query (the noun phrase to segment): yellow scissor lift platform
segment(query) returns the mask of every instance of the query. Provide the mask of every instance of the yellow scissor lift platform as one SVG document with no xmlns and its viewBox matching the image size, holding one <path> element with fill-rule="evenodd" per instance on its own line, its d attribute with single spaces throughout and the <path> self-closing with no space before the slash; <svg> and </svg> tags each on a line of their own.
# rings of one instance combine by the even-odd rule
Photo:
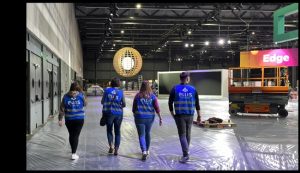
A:
<svg viewBox="0 0 300 173">
<path fill-rule="evenodd" d="M 228 79 L 229 83 L 228 87 L 229 95 L 229 115 L 237 115 L 237 113 L 256 113 L 277 114 L 281 117 L 285 117 L 288 115 L 288 111 L 285 108 L 288 102 L 288 91 L 289 87 L 288 78 L 288 68 L 285 66 L 275 67 L 247 67 L 229 68 Z"/>
</svg>

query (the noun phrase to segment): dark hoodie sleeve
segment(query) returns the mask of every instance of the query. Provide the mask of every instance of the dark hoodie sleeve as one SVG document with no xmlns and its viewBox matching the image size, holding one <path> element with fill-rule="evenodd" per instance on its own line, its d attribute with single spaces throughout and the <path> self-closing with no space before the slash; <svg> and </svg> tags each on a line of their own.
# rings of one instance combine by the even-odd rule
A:
<svg viewBox="0 0 300 173">
<path fill-rule="evenodd" d="M 173 104 L 175 97 L 175 87 L 173 87 L 170 93 L 169 98 L 169 99 L 168 103 L 170 112 L 174 111 L 173 110 Z"/>
<path fill-rule="evenodd" d="M 64 99 L 65 95 L 62 99 L 59 110 L 59 116 L 58 117 L 59 121 L 61 121 L 65 113 L 64 111 L 65 107 L 64 103 Z"/>
<path fill-rule="evenodd" d="M 124 91 L 122 91 L 122 97 L 123 95 L 122 100 L 122 106 L 123 108 L 126 107 L 126 103 L 125 98 Z"/>
<path fill-rule="evenodd" d="M 101 104 L 103 105 L 106 94 L 106 90 L 105 89 L 101 100 Z"/>
<path fill-rule="evenodd" d="M 138 95 L 137 93 L 133 101 L 132 112 L 135 113 L 137 109 L 137 99 Z"/>
<path fill-rule="evenodd" d="M 197 91 L 195 91 L 195 104 L 196 110 L 200 110 L 199 98 L 198 95 Z"/>
</svg>

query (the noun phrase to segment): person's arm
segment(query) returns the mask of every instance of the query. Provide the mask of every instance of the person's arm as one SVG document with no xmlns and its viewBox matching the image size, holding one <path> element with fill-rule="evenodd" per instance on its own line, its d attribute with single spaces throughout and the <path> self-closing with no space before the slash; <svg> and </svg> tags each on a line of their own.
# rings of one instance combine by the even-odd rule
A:
<svg viewBox="0 0 300 173">
<path fill-rule="evenodd" d="M 168 104 L 169 106 L 169 110 L 172 116 L 174 116 L 173 108 L 173 104 L 175 97 L 175 87 L 173 87 L 170 93 L 169 98 Z"/>
<path fill-rule="evenodd" d="M 136 113 L 137 107 L 137 99 L 138 95 L 137 93 L 133 101 L 132 111 L 134 115 L 135 111 Z"/>
<path fill-rule="evenodd" d="M 102 106 L 103 105 L 105 96 L 106 96 L 106 91 L 104 91 L 101 101 Z"/>
<path fill-rule="evenodd" d="M 87 106 L 87 101 L 85 95 L 83 94 L 84 107 L 85 106 Z"/>
<path fill-rule="evenodd" d="M 64 113 L 65 108 L 64 101 L 64 96 L 63 98 L 60 105 L 58 119 L 59 121 L 58 122 L 59 126 L 62 126 L 63 124 L 62 120 L 64 115 L 65 115 L 65 111 Z"/>
<path fill-rule="evenodd" d="M 162 118 L 160 112 L 158 101 L 157 97 L 155 97 L 155 99 L 153 101 L 153 105 L 155 110 L 159 117 L 159 123 L 161 127 L 162 124 Z"/>
<path fill-rule="evenodd" d="M 123 90 L 122 92 L 122 96 L 123 94 L 122 101 L 122 106 L 123 108 L 126 107 L 125 96 Z"/>
<path fill-rule="evenodd" d="M 197 91 L 195 91 L 195 104 L 197 115 L 197 122 L 201 122 L 200 108 L 199 99 Z"/>
<path fill-rule="evenodd" d="M 155 97 L 153 101 L 153 106 L 157 114 L 161 113 L 160 112 L 160 110 L 157 97 Z"/>
</svg>

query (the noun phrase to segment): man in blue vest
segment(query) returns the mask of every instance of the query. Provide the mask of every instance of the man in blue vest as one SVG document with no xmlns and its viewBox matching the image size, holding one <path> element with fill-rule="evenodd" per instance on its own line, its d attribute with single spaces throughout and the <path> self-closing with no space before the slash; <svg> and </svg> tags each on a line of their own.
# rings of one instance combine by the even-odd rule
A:
<svg viewBox="0 0 300 173">
<path fill-rule="evenodd" d="M 196 90 L 193 86 L 189 85 L 188 84 L 190 80 L 189 73 L 187 72 L 181 72 L 180 77 L 181 83 L 177 85 L 174 86 L 171 91 L 168 104 L 169 104 L 169 109 L 171 114 L 174 118 L 177 126 L 179 137 L 183 153 L 183 155 L 180 160 L 181 163 L 186 163 L 189 159 L 189 147 L 191 135 L 191 126 L 192 126 L 194 111 L 196 107 L 198 118 L 197 116 L 197 121 L 200 122 L 201 120 L 200 112 L 200 108 L 198 94 Z M 174 104 L 175 109 L 175 113 L 174 115 L 173 108 L 173 102 Z"/>
</svg>

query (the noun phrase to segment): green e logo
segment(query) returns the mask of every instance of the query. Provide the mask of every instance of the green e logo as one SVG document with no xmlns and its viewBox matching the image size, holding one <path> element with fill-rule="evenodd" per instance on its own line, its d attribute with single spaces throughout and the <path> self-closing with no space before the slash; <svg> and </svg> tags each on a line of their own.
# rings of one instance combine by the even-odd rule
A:
<svg viewBox="0 0 300 173">
<path fill-rule="evenodd" d="M 279 9 L 274 12 L 273 19 L 274 26 L 273 27 L 273 41 L 279 43 L 293 40 L 298 39 L 298 29 L 285 33 L 284 34 L 284 30 L 285 16 L 287 16 L 298 12 L 298 3 L 294 3 L 283 8 Z"/>
</svg>

